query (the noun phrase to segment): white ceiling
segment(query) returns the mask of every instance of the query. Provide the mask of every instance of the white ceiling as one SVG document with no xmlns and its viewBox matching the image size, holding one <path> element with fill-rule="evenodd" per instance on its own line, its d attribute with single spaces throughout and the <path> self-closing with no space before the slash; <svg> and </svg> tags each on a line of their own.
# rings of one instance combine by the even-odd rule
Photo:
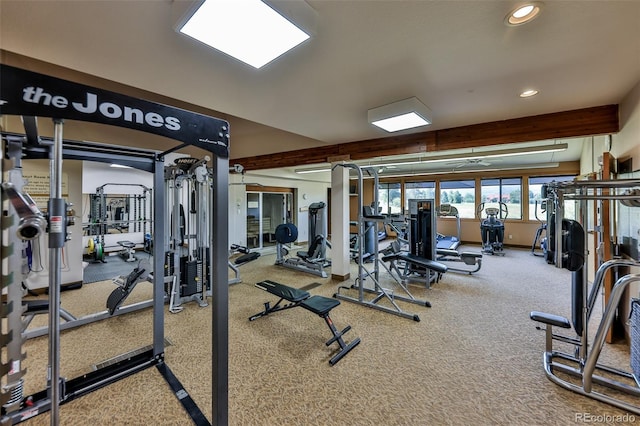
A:
<svg viewBox="0 0 640 426">
<path fill-rule="evenodd" d="M 316 13 L 313 37 L 278 59 L 258 70 L 210 49 L 175 31 L 176 24 L 193 2 L 184 0 L 126 1 L 36 1 L 0 0 L 0 48 L 213 109 L 231 121 L 231 151 L 234 158 L 389 136 L 368 123 L 366 110 L 416 95 L 433 111 L 433 125 L 417 131 L 432 130 L 616 103 L 640 80 L 640 0 L 545 1 L 541 15 L 527 26 L 509 27 L 503 23 L 504 16 L 519 2 L 486 0 L 476 1 L 307 0 Z M 527 100 L 517 97 L 526 88 L 537 88 L 541 94 Z M 269 133 L 263 125 L 280 130 Z"/>
</svg>

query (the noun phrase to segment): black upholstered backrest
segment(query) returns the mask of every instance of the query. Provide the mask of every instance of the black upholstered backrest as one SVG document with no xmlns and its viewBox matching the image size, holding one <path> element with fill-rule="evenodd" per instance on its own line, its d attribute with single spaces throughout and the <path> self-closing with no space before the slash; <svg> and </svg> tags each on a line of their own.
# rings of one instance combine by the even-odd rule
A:
<svg viewBox="0 0 640 426">
<path fill-rule="evenodd" d="M 276 227 L 275 233 L 275 237 L 277 242 L 283 244 L 291 243 L 295 241 L 298 237 L 298 232 L 297 228 L 294 224 L 290 223 L 284 223 L 286 224 L 281 224 Z"/>
<path fill-rule="evenodd" d="M 316 257 L 317 253 L 321 248 L 321 245 L 324 239 L 325 238 L 321 235 L 316 235 L 313 239 L 308 249 L 307 254 L 310 257 Z"/>
</svg>

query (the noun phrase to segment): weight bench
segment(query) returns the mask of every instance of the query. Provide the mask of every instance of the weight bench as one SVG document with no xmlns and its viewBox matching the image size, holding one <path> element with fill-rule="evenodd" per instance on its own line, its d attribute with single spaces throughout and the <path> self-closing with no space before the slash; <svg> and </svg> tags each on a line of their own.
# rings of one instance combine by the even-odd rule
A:
<svg viewBox="0 0 640 426">
<path fill-rule="evenodd" d="M 230 248 L 230 253 L 238 252 L 243 254 L 235 259 L 234 260 L 234 264 L 239 266 L 249 262 L 255 260 L 260 257 L 260 252 L 251 252 L 249 248 L 245 246 L 241 246 L 236 244 L 232 244 Z"/>
<path fill-rule="evenodd" d="M 124 248 L 120 251 L 121 256 L 128 262 L 133 262 L 137 260 L 134 255 L 135 251 L 134 249 L 136 244 L 132 242 L 127 240 L 122 240 L 124 241 L 117 241 L 117 244 Z"/>
<path fill-rule="evenodd" d="M 356 346 L 360 343 L 360 338 L 357 338 L 348 344 L 344 342 L 342 336 L 352 328 L 349 325 L 341 331 L 338 331 L 329 315 L 330 311 L 341 303 L 338 300 L 317 295 L 312 296 L 306 291 L 291 287 L 271 281 L 265 280 L 255 284 L 255 286 L 280 298 L 276 304 L 271 307 L 270 302 L 264 302 L 264 311 L 257 313 L 248 319 L 252 321 L 275 312 L 299 306 L 323 318 L 334 336 L 326 342 L 327 347 L 336 341 L 341 349 L 329 360 L 329 364 L 333 366 L 343 357 Z"/>
<path fill-rule="evenodd" d="M 118 276 L 111 281 L 118 285 L 118 287 L 112 291 L 107 300 L 106 305 L 110 315 L 114 315 L 115 311 L 119 308 L 124 301 L 133 290 L 140 279 L 144 279 L 143 274 L 147 271 L 143 268 L 137 267 L 126 276 Z"/>
<path fill-rule="evenodd" d="M 427 288 L 430 288 L 431 278 L 431 272 L 435 272 L 435 282 L 438 282 L 442 274 L 448 271 L 447 266 L 439 262 L 428 259 L 409 253 L 400 252 L 383 256 L 382 259 L 385 262 L 390 262 L 390 270 L 392 277 L 394 270 L 397 275 L 399 280 L 404 284 L 408 281 L 417 281 L 425 284 Z M 419 278 L 410 276 L 415 272 L 424 272 L 426 276 Z M 400 269 L 399 262 L 404 262 L 403 270 Z"/>
<path fill-rule="evenodd" d="M 231 244 L 229 252 L 230 256 L 236 253 L 244 253 L 233 260 L 229 259 L 228 262 L 228 266 L 234 273 L 235 277 L 229 279 L 229 285 L 236 284 L 242 282 L 240 276 L 240 272 L 239 267 L 257 259 L 261 256 L 259 252 L 251 252 L 249 248 L 245 246 L 241 246 L 236 244 Z"/>
<path fill-rule="evenodd" d="M 436 249 L 436 260 L 441 261 L 462 262 L 467 265 L 471 266 L 475 266 L 475 269 L 461 269 L 450 266 L 447 268 L 451 271 L 466 273 L 470 275 L 480 270 L 482 263 L 482 253 L 464 251 L 460 252 L 456 250 L 442 249 Z"/>
</svg>

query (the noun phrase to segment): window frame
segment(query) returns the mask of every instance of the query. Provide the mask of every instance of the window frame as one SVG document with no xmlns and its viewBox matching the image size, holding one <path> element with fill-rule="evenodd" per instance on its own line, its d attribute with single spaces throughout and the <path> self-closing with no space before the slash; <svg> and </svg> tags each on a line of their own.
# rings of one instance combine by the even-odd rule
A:
<svg viewBox="0 0 640 426">
<path fill-rule="evenodd" d="M 476 217 L 475 213 L 477 204 L 476 203 L 476 181 L 475 177 L 470 179 L 454 179 L 440 180 L 438 187 L 439 200 L 438 201 L 438 207 L 442 204 L 450 204 L 457 208 L 460 219 L 473 219 Z M 446 195 L 447 200 L 445 201 L 443 196 L 445 191 L 456 190 L 463 198 L 463 200 L 466 199 L 469 191 L 473 198 L 472 203 L 471 211 L 463 205 L 469 203 L 469 201 L 463 202 L 452 202 L 449 198 L 449 194 Z M 458 191 L 461 189 L 466 191 L 467 195 L 463 195 Z M 455 183 L 459 183 L 462 185 L 455 185 Z M 465 183 L 470 186 L 465 186 Z"/>
<path fill-rule="evenodd" d="M 480 197 L 481 203 L 488 204 L 495 203 L 500 207 L 500 202 L 503 202 L 507 207 L 507 218 L 514 220 L 523 220 L 523 205 L 524 207 L 523 198 L 523 184 L 524 176 L 518 176 L 516 177 L 503 177 L 481 178 L 480 181 Z M 509 203 L 504 201 L 506 195 L 504 194 L 503 189 L 506 186 L 514 186 L 519 184 L 519 189 L 520 195 L 518 203 L 520 207 L 519 210 L 519 216 L 514 216 L 513 209 L 509 209 Z M 483 188 L 486 186 L 498 186 L 498 197 L 499 201 L 489 202 L 485 201 L 485 194 L 483 194 Z M 499 219 L 505 219 L 503 216 L 503 211 L 501 208 Z M 489 181 L 498 182 L 490 184 L 483 184 Z M 518 184 L 504 181 L 518 181 Z M 511 192 L 507 195 L 511 198 Z"/>
</svg>

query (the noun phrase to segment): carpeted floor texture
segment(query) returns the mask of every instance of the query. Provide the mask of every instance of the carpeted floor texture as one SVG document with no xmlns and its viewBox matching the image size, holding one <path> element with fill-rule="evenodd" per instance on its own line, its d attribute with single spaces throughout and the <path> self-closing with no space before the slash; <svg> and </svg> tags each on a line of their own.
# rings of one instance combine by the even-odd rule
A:
<svg viewBox="0 0 640 426">
<path fill-rule="evenodd" d="M 568 425 L 580 423 L 584 416 L 621 416 L 625 412 L 558 387 L 545 377 L 542 366 L 544 335 L 528 317 L 533 309 L 569 317 L 570 275 L 523 250 L 507 249 L 504 257 L 484 255 L 482 268 L 475 276 L 448 273 L 428 290 L 418 285 L 408 286 L 415 297 L 431 301 L 432 308 L 398 302 L 406 311 L 420 315 L 417 322 L 344 301 L 331 314 L 338 329 L 352 325 L 344 340 L 360 337 L 363 342 L 333 367 L 328 363 L 336 347 L 324 345 L 331 335 L 323 320 L 305 309 L 294 308 L 249 322 L 248 318 L 262 309 L 264 301 L 277 299 L 254 286 L 257 281 L 268 279 L 298 288 L 310 286 L 310 293 L 331 297 L 340 285 L 351 285 L 358 272 L 353 264 L 351 279 L 343 283 L 274 266 L 275 255 L 265 255 L 241 268 L 243 282 L 229 288 L 229 425 Z M 156 369 L 152 368 L 61 406 L 60 421 L 61 425 L 189 425 L 191 420 Z M 189 303 L 180 314 L 166 313 L 166 362 L 211 422 L 211 308 Z M 70 379 L 92 370 L 90 366 L 151 343 L 151 310 L 145 310 L 62 332 L 61 343 L 61 375 Z M 102 310 L 113 283 L 104 281 L 62 294 L 62 306 L 77 317 Z M 45 387 L 47 359 L 47 337 L 27 341 L 25 391 L 30 394 Z M 628 370 L 629 348 L 624 345 L 607 345 L 603 357 L 611 364 Z M 151 283 L 139 283 L 128 301 L 132 302 L 150 297 Z M 48 413 L 25 421 L 25 425 L 49 425 Z M 380 274 L 385 286 L 392 287 L 392 281 L 384 270 Z M 41 326 L 47 315 L 41 315 L 31 326 Z"/>
</svg>

